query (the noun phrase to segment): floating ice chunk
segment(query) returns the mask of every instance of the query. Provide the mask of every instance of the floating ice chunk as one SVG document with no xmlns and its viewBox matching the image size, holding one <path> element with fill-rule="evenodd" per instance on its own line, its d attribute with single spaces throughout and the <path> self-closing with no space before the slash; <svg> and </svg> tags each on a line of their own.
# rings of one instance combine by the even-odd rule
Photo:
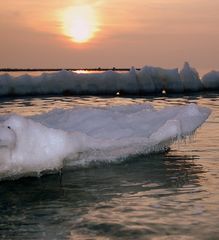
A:
<svg viewBox="0 0 219 240">
<path fill-rule="evenodd" d="M 184 65 L 183 69 L 180 72 L 180 77 L 183 83 L 184 89 L 186 92 L 189 91 L 201 91 L 203 88 L 202 84 L 200 80 L 198 72 L 193 68 L 191 68 L 188 62 L 185 62 Z"/>
<path fill-rule="evenodd" d="M 5 141 L 4 155 L 1 154 L 0 159 L 0 163 L 4 163 L 4 166 L 1 165 L 0 172 L 9 175 L 35 172 L 39 172 L 43 170 L 58 169 L 62 164 L 63 159 L 69 151 L 68 144 L 68 134 L 60 130 L 51 129 L 29 119 L 18 116 L 11 116 L 9 119 L 2 123 L 0 130 L 0 135 L 3 143 Z M 11 127 L 6 132 L 7 126 Z M 2 151 L 1 147 L 0 151 Z M 9 157 L 6 159 L 4 158 Z"/>
<path fill-rule="evenodd" d="M 0 125 L 0 148 L 3 148 L 14 149 L 14 148 L 16 144 L 16 135 L 14 131 L 8 126 Z"/>
<path fill-rule="evenodd" d="M 0 151 L 1 155 L 0 160 L 0 168 L 4 169 L 3 170 L 3 172 L 6 165 L 7 165 L 7 161 L 11 158 L 11 151 L 13 151 L 15 147 L 16 143 L 16 135 L 14 131 L 9 127 L 2 125 L 0 125 Z"/>
<path fill-rule="evenodd" d="M 219 72 L 217 71 L 212 71 L 204 75 L 202 79 L 202 83 L 205 89 L 210 90 L 215 90 L 219 89 Z"/>
<path fill-rule="evenodd" d="M 191 104 L 187 105 L 182 109 L 178 113 L 176 117 L 177 120 L 180 120 L 181 124 L 181 127 L 182 131 L 181 136 L 184 137 L 191 134 L 195 131 L 195 129 L 202 125 L 202 124 L 210 114 L 210 110 L 207 108 L 201 108 L 196 106 L 198 105 L 194 104 Z"/>
<path fill-rule="evenodd" d="M 182 134 L 180 121 L 175 119 L 173 120 L 169 120 L 150 136 L 150 140 L 153 142 L 155 142 L 158 144 L 162 144 L 163 142 L 172 141 L 180 138 Z"/>
<path fill-rule="evenodd" d="M 56 110 L 29 118 L 15 115 L 2 118 L 2 122 L 0 126 L 0 178 L 12 176 L 25 175 L 52 170 L 58 170 L 64 165 L 75 165 L 87 163 L 91 161 L 114 161 L 118 159 L 141 153 L 146 153 L 157 152 L 170 146 L 173 141 L 192 134 L 208 117 L 210 113 L 209 109 L 190 104 L 185 106 L 170 107 L 158 111 L 149 105 L 139 105 L 96 108 L 79 107 L 68 110 Z"/>
</svg>

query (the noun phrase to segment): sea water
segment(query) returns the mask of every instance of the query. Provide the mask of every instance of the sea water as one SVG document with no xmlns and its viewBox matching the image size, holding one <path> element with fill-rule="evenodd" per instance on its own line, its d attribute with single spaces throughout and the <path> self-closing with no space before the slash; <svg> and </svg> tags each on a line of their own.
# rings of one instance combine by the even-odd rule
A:
<svg viewBox="0 0 219 240">
<path fill-rule="evenodd" d="M 64 169 L 56 174 L 46 175 L 39 178 L 34 177 L 0 182 L 0 211 L 1 215 L 0 222 L 0 239 L 163 239 L 219 239 L 219 192 L 218 188 L 219 182 L 219 130 L 218 126 L 219 120 L 219 95 L 215 93 L 201 95 L 179 96 L 180 95 L 140 98 L 131 97 L 127 98 L 117 97 L 113 98 L 95 97 L 63 97 L 1 98 L 0 114 L 15 113 L 25 116 L 31 116 L 49 111 L 55 108 L 69 109 L 78 106 L 111 106 L 144 103 L 151 103 L 155 108 L 160 109 L 167 106 L 195 103 L 210 108 L 213 112 L 207 121 L 192 138 L 183 143 L 175 143 L 169 151 L 163 154 L 134 156 L 118 163 L 104 163 L 70 169 Z"/>
</svg>

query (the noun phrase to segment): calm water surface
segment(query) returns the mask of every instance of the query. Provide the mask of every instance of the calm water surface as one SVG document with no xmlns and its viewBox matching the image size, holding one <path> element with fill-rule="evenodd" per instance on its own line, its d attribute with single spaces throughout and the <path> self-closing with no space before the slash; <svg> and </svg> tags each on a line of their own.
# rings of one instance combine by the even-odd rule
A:
<svg viewBox="0 0 219 240">
<path fill-rule="evenodd" d="M 50 175 L 39 178 L 27 178 L 14 181 L 0 182 L 0 239 L 84 239 L 150 239 L 154 240 L 173 239 L 208 239 L 214 240 L 219 239 L 219 130 L 219 95 L 213 93 L 202 95 L 182 97 L 133 98 L 63 97 L 1 99 L 0 114 L 15 112 L 26 116 L 40 113 L 56 108 L 70 108 L 77 105 L 100 105 L 98 106 L 139 103 L 151 103 L 158 108 L 178 104 L 184 104 L 194 102 L 212 109 L 212 113 L 209 119 L 187 144 L 175 144 L 168 153 L 154 156 L 139 156 L 118 164 L 103 164 L 86 168 L 66 170 L 61 174 Z"/>
</svg>

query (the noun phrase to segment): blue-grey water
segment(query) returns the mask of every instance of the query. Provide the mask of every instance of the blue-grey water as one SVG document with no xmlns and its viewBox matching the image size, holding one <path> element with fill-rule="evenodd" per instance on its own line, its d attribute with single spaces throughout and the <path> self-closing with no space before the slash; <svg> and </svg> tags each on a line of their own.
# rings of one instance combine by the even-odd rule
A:
<svg viewBox="0 0 219 240">
<path fill-rule="evenodd" d="M 26 116 L 45 112 L 55 108 L 71 108 L 77 105 L 96 105 L 100 106 L 147 102 L 158 108 L 178 104 L 184 104 L 194 102 L 212 109 L 212 114 L 204 125 L 199 129 L 194 137 L 187 142 L 173 145 L 170 151 L 164 154 L 149 156 L 140 156 L 131 158 L 124 162 L 116 164 L 105 164 L 68 170 L 53 175 L 49 175 L 38 178 L 26 178 L 18 180 L 0 182 L 0 239 L 47 239 L 67 239 L 71 240 L 84 239 L 150 239 L 154 240 L 179 239 L 206 239 L 213 240 L 219 239 L 219 94 L 215 93 L 187 96 L 168 96 L 140 98 L 124 98 L 120 97 L 114 98 L 88 97 L 84 98 L 78 97 L 51 97 L 19 98 L 13 99 L 9 98 L 1 99 L 0 114 L 15 112 Z"/>
</svg>

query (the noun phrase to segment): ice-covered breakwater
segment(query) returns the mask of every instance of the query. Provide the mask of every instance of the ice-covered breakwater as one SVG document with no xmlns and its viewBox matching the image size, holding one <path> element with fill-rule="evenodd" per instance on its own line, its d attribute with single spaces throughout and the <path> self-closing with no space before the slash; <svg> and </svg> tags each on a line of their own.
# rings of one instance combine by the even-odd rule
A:
<svg viewBox="0 0 219 240">
<path fill-rule="evenodd" d="M 24 75 L 16 77 L 6 74 L 0 75 L 0 96 L 33 95 L 60 94 L 85 95 L 114 95 L 120 93 L 126 95 L 143 95 L 155 93 L 160 93 L 164 91 L 168 93 L 199 92 L 197 91 L 218 90 L 219 88 L 219 72 L 213 71 L 206 74 L 200 79 L 198 72 L 187 63 L 186 62 L 181 70 L 176 69 L 165 69 L 157 67 L 144 66 L 141 70 L 136 70 L 133 66 L 129 71 L 124 73 L 113 71 L 109 71 L 93 73 L 78 73 L 64 70 L 54 73 L 44 73 L 39 76 Z"/>
<path fill-rule="evenodd" d="M 137 154 L 144 154 L 160 152 L 168 148 L 174 141 L 179 140 L 193 134 L 195 130 L 203 124 L 208 117 L 210 113 L 209 109 L 192 104 L 183 106 L 174 106 L 159 110 L 154 109 L 151 105 L 137 105 L 97 108 L 79 107 L 67 110 L 61 109 L 57 109 L 47 113 L 26 118 L 18 115 L 9 115 L 0 116 L 0 178 L 37 174 L 45 171 L 56 170 L 60 170 L 63 166 L 68 167 L 75 165 L 87 165 L 94 161 L 102 162 L 109 161 L 113 161 Z"/>
</svg>

